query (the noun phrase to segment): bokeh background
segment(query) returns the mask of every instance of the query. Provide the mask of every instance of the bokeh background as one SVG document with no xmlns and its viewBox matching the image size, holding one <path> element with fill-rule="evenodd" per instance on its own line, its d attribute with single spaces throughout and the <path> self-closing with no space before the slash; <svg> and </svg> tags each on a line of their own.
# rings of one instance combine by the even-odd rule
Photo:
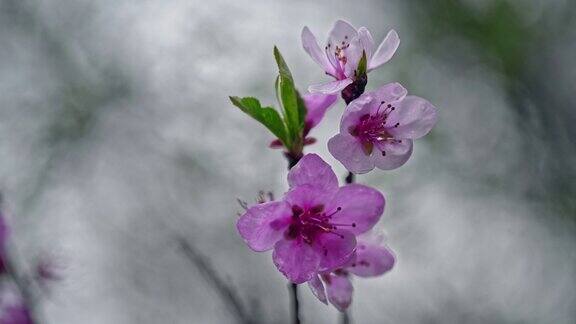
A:
<svg viewBox="0 0 576 324">
<path fill-rule="evenodd" d="M 378 43 L 392 27 L 400 33 L 401 47 L 389 63 L 369 75 L 368 90 L 393 80 L 403 83 L 412 93 L 427 98 L 439 108 L 439 123 L 428 137 L 416 143 L 413 157 L 401 169 L 359 176 L 358 181 L 379 188 L 387 198 L 387 208 L 378 228 L 386 233 L 386 242 L 399 256 L 394 271 L 378 279 L 356 280 L 351 315 L 356 323 L 574 323 L 576 319 L 576 101 L 576 2 L 569 0 L 506 0 L 321 1 L 57 0 L 0 0 L 0 188 L 13 232 L 10 248 L 23 272 L 39 257 L 47 255 L 57 261 L 62 277 L 38 303 L 36 312 L 47 323 L 214 323 L 285 323 L 289 322 L 287 283 L 271 262 L 270 253 L 251 253 L 236 233 L 237 197 L 253 202 L 259 190 L 271 190 L 280 195 L 285 189 L 286 163 L 279 152 L 267 148 L 271 135 L 229 103 L 227 95 L 256 96 L 265 104 L 275 104 L 273 44 L 281 49 L 301 89 L 327 78 L 301 48 L 299 33 L 306 24 L 323 41 L 336 19 L 369 28 Z M 340 102 L 313 133 L 319 143 L 306 148 L 330 161 L 338 174 L 345 175 L 343 167 L 327 153 L 326 141 L 337 129 L 343 106 Z M 338 319 L 337 311 L 316 301 L 306 287 L 301 288 L 305 323 L 335 323 Z M 190 249 L 182 250 L 180 240 L 185 239 Z"/>
</svg>

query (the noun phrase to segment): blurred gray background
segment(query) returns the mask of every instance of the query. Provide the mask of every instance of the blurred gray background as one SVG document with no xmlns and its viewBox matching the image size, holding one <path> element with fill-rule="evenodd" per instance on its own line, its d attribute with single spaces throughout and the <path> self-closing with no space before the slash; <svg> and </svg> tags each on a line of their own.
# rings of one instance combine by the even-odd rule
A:
<svg viewBox="0 0 576 324">
<path fill-rule="evenodd" d="M 439 123 L 428 138 L 416 142 L 413 158 L 401 169 L 359 176 L 358 181 L 379 188 L 387 197 L 387 208 L 379 226 L 387 235 L 387 243 L 399 256 L 394 271 L 378 279 L 355 280 L 355 292 L 351 315 L 356 323 L 574 323 L 576 319 L 576 77 L 576 2 L 569 0 L 313 1 L 57 0 L 0 0 L 0 187 L 14 232 L 12 246 L 22 268 L 43 254 L 57 260 L 63 277 L 40 302 L 37 313 L 48 323 L 237 323 L 240 317 L 215 284 L 214 275 L 239 295 L 244 311 L 263 324 L 289 322 L 287 284 L 272 262 L 270 253 L 251 253 L 236 233 L 237 196 L 251 202 L 260 190 L 285 191 L 286 163 L 279 152 L 267 148 L 271 135 L 229 103 L 227 95 L 257 96 L 266 104 L 275 104 L 273 44 L 281 49 L 301 89 L 327 78 L 301 48 L 301 27 L 308 25 L 322 43 L 337 18 L 369 28 L 378 44 L 390 28 L 397 29 L 402 46 L 388 64 L 369 75 L 368 90 L 393 80 L 403 83 L 413 94 L 427 98 L 439 108 Z M 327 153 L 326 140 L 336 132 L 343 106 L 340 102 L 312 134 L 320 141 L 306 150 L 325 157 L 343 177 L 344 169 Z M 316 301 L 306 287 L 301 288 L 305 323 L 335 323 L 338 313 Z M 177 237 L 185 237 L 195 254 L 191 261 L 179 248 Z"/>
</svg>

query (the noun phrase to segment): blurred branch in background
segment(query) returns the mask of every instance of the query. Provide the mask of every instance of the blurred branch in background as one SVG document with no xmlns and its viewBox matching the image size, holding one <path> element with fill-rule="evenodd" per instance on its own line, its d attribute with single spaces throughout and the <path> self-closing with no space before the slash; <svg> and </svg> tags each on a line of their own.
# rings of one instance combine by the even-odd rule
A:
<svg viewBox="0 0 576 324">
<path fill-rule="evenodd" d="M 522 134 L 522 164 L 509 167 L 515 172 L 505 179 L 497 179 L 496 185 L 507 191 L 518 182 L 522 183 L 520 193 L 528 199 L 542 201 L 559 214 L 574 218 L 576 214 L 576 134 L 576 98 L 573 90 L 574 82 L 569 80 L 571 68 L 563 67 L 559 55 L 563 48 L 571 44 L 576 26 L 576 1 L 553 1 L 539 6 L 535 3 L 498 0 L 482 1 L 434 0 L 418 0 L 401 2 L 416 30 L 416 46 L 420 53 L 448 63 L 457 69 L 464 70 L 477 63 L 473 59 L 479 59 L 480 63 L 499 76 L 518 127 Z M 466 50 L 459 47 L 455 39 L 473 48 L 475 57 L 471 58 Z"/>
<path fill-rule="evenodd" d="M 218 273 L 210 263 L 208 259 L 198 251 L 183 237 L 177 237 L 177 241 L 180 249 L 184 255 L 198 270 L 206 280 L 206 281 L 212 285 L 214 289 L 220 296 L 222 300 L 228 307 L 232 314 L 236 315 L 236 317 L 239 323 L 254 324 L 259 322 L 254 315 L 251 315 L 245 308 L 239 296 L 236 292 L 236 289 L 219 277 Z"/>
<path fill-rule="evenodd" d="M 62 159 L 66 158 L 70 152 L 82 146 L 82 140 L 89 134 L 97 119 L 100 112 L 110 103 L 126 96 L 129 92 L 126 80 L 113 69 L 99 68 L 85 65 L 95 62 L 86 63 L 77 53 L 73 53 L 73 48 L 64 37 L 51 29 L 37 14 L 38 4 L 24 0 L 5 0 L 0 5 L 0 11 L 5 19 L 9 19 L 12 25 L 35 39 L 46 53 L 45 57 L 49 60 L 50 67 L 59 85 L 56 93 L 51 94 L 52 99 L 47 109 L 57 108 L 48 127 L 44 136 L 39 136 L 38 151 L 47 151 L 43 167 L 39 169 L 33 184 L 29 185 L 29 191 L 23 200 L 17 204 L 17 214 L 21 217 L 27 217 L 34 212 L 35 206 L 50 180 L 50 175 L 57 167 Z"/>
<path fill-rule="evenodd" d="M 38 6 L 29 1 L 13 0 L 5 0 L 0 3 L 0 17 L 13 28 L 31 37 L 45 53 L 58 86 L 55 93 L 50 94 L 51 99 L 44 108 L 50 110 L 57 108 L 43 134 L 38 135 L 37 151 L 46 153 L 38 172 L 25 187 L 27 192 L 14 204 L 18 221 L 23 221 L 29 224 L 45 192 L 50 186 L 52 174 L 57 170 L 62 160 L 67 158 L 69 153 L 81 147 L 82 141 L 90 131 L 103 107 L 108 103 L 125 96 L 128 91 L 125 80 L 115 73 L 104 71 L 94 78 L 94 67 L 87 69 L 81 65 L 85 64 L 72 54 L 70 46 L 58 33 L 51 30 L 37 14 Z M 39 290 L 30 274 L 31 270 L 27 263 L 28 258 L 20 253 L 17 243 L 22 242 L 20 234 L 18 242 L 11 241 L 6 257 L 6 269 L 17 287 L 34 323 L 44 323 L 38 299 Z"/>
</svg>

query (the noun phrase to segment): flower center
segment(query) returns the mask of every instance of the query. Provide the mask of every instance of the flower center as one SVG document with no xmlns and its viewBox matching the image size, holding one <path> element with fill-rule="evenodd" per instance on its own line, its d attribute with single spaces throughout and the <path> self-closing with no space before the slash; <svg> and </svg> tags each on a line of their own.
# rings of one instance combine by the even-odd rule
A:
<svg viewBox="0 0 576 324">
<path fill-rule="evenodd" d="M 338 206 L 335 210 L 327 212 L 324 209 L 324 205 L 319 205 L 309 208 L 303 208 L 297 205 L 292 205 L 292 220 L 290 225 L 284 234 L 287 239 L 295 239 L 300 236 L 306 243 L 311 244 L 318 235 L 324 233 L 330 233 L 344 239 L 344 236 L 336 232 L 337 229 L 344 227 L 356 227 L 356 223 L 346 224 L 336 223 L 332 220 L 333 216 L 342 210 L 342 208 Z"/>
<path fill-rule="evenodd" d="M 375 143 L 387 142 L 392 143 L 400 143 L 401 141 L 394 138 L 394 136 L 389 133 L 389 129 L 398 127 L 401 123 L 396 123 L 393 125 L 387 125 L 388 120 L 390 113 L 396 109 L 392 104 L 388 104 L 384 101 L 381 101 L 378 109 L 375 114 L 366 114 L 360 117 L 359 122 L 354 126 L 350 126 L 349 133 L 359 139 L 363 146 L 364 151 L 367 155 L 371 154 Z M 382 155 L 385 155 L 384 150 Z"/>
<path fill-rule="evenodd" d="M 339 80 L 345 79 L 347 76 L 345 75 L 344 68 L 347 62 L 347 58 L 345 50 L 350 46 L 349 37 L 346 35 L 343 40 L 339 43 L 334 44 L 330 42 L 325 46 L 325 53 L 330 63 L 334 68 L 336 74 L 326 73 L 334 77 Z"/>
</svg>

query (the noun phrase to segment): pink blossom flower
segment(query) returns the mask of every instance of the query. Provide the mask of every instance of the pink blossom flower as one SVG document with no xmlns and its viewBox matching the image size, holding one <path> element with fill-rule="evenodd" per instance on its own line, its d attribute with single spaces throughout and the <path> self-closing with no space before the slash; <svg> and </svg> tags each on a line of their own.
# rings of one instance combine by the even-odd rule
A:
<svg viewBox="0 0 576 324">
<path fill-rule="evenodd" d="M 322 273 L 313 277 L 308 283 L 311 290 L 316 297 L 325 304 L 329 302 L 333 305 L 340 311 L 345 311 L 350 305 L 352 301 L 353 287 L 351 280 L 351 274 L 364 278 L 380 276 L 394 268 L 395 258 L 393 254 L 382 242 L 382 238 L 364 234 L 358 238 L 357 248 L 354 255 L 344 267 L 331 272 Z"/>
<path fill-rule="evenodd" d="M 6 220 L 4 216 L 0 210 L 0 274 L 5 273 L 6 271 L 6 255 L 7 251 L 6 250 L 8 237 L 9 235 L 9 228 L 6 222 Z"/>
<path fill-rule="evenodd" d="M 326 44 L 323 51 L 319 46 L 316 38 L 307 27 L 303 28 L 301 37 L 304 50 L 312 57 L 312 59 L 324 69 L 325 73 L 337 79 L 331 82 L 309 86 L 309 92 L 318 92 L 328 94 L 333 94 L 342 90 L 355 81 L 358 64 L 364 52 L 366 53 L 367 63 L 367 71 L 370 71 L 389 61 L 397 49 L 400 41 L 397 33 L 393 30 L 390 31 L 375 51 L 375 46 L 374 41 L 370 33 L 365 27 L 361 27 L 357 30 L 347 22 L 338 19 L 330 33 Z"/>
<path fill-rule="evenodd" d="M 3 282 L 0 288 L 0 324 L 31 324 L 33 323 L 30 311 L 23 301 L 22 297 L 15 286 L 11 283 Z"/>
<path fill-rule="evenodd" d="M 258 252 L 274 249 L 273 260 L 276 266 L 291 282 L 299 284 L 312 279 L 316 273 L 330 271 L 340 267 L 350 260 L 356 247 L 356 236 L 371 229 L 383 213 L 385 201 L 383 195 L 376 190 L 359 184 L 353 184 L 339 187 L 337 178 L 330 166 L 316 154 L 307 154 L 291 169 L 288 175 L 289 190 L 281 200 L 268 202 L 252 206 L 240 218 L 237 223 L 237 228 L 241 236 L 251 249 Z"/>
<path fill-rule="evenodd" d="M 5 306 L 0 315 L 0 323 L 5 324 L 32 324 L 33 322 L 29 310 L 22 304 L 11 305 Z"/>
<path fill-rule="evenodd" d="M 309 133 L 311 129 L 318 125 L 323 118 L 327 110 L 332 107 L 337 100 L 337 95 L 327 95 L 316 93 L 308 93 L 303 96 L 303 100 L 305 104 L 307 111 L 305 119 L 304 136 L 305 136 Z"/>
<path fill-rule="evenodd" d="M 372 92 L 367 92 L 349 104 L 342 117 L 340 127 L 340 133 L 331 138 L 328 143 L 328 148 L 331 154 L 343 164 L 352 173 L 367 173 L 376 167 L 383 170 L 389 170 L 397 168 L 404 164 L 412 154 L 413 146 L 413 140 L 422 137 L 428 133 L 435 124 L 437 119 L 436 108 L 426 100 L 415 96 L 407 96 L 407 90 L 398 83 L 390 83 Z"/>
<path fill-rule="evenodd" d="M 337 95 L 327 95 L 316 93 L 306 93 L 302 98 L 307 111 L 305 119 L 304 132 L 303 136 L 305 137 L 304 144 L 307 145 L 315 143 L 315 139 L 307 136 L 314 127 L 318 125 L 323 118 L 327 110 L 332 107 L 337 100 Z M 278 138 L 270 143 L 270 148 L 282 148 L 283 144 Z"/>
</svg>

